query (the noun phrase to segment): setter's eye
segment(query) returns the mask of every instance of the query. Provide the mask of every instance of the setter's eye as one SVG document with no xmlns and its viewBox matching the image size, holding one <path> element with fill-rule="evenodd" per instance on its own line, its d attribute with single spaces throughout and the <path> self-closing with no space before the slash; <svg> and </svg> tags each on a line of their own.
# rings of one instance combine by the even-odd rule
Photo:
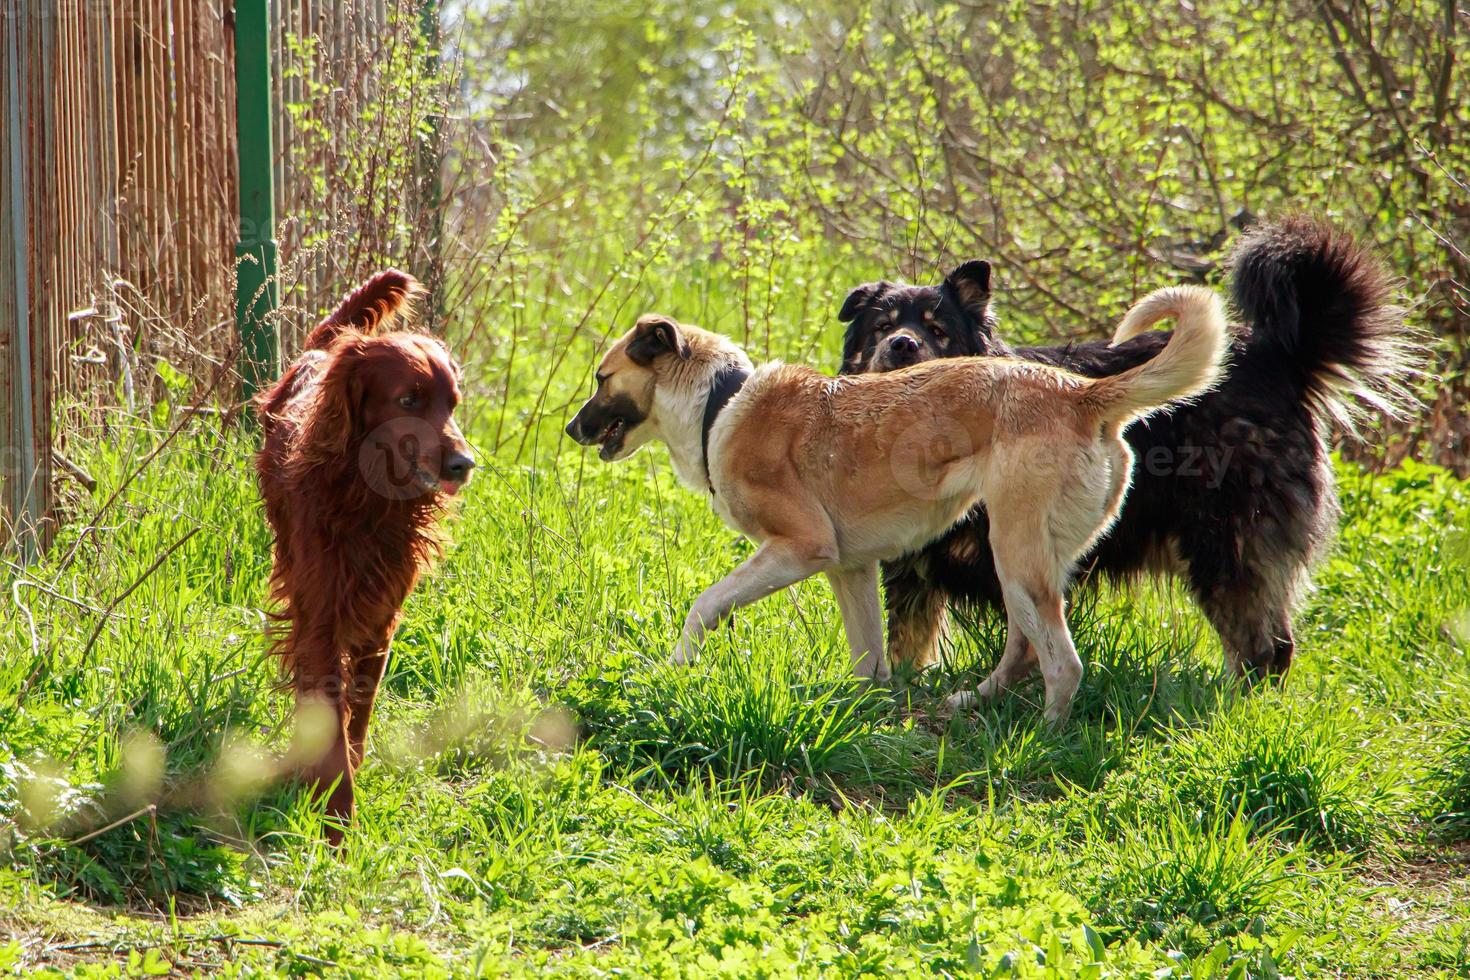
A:
<svg viewBox="0 0 1470 980">
<path fill-rule="evenodd" d="M 403 409 L 407 410 L 417 410 L 421 405 L 421 399 L 418 393 L 410 393 L 399 398 L 398 402 Z"/>
<path fill-rule="evenodd" d="M 938 340 L 943 340 L 947 339 L 947 335 L 944 329 L 937 323 L 931 322 L 930 325 L 930 329 Z"/>
</svg>

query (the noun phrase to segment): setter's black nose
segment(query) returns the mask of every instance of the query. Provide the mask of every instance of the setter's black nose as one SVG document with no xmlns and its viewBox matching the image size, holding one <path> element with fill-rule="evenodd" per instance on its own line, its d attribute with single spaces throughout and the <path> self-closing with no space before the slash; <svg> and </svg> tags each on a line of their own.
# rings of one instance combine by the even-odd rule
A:
<svg viewBox="0 0 1470 980">
<path fill-rule="evenodd" d="M 465 453 L 454 453 L 446 457 L 443 464 L 441 474 L 443 478 L 455 482 L 465 482 L 475 464 L 473 458 Z"/>
</svg>

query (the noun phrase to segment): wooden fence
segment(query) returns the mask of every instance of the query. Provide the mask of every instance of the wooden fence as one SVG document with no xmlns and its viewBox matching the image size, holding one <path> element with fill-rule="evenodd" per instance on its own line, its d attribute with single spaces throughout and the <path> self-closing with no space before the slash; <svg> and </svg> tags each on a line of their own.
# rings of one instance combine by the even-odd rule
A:
<svg viewBox="0 0 1470 980">
<path fill-rule="evenodd" d="M 226 402 L 235 388 L 234 257 L 239 231 L 234 0 L 0 0 L 0 450 L 0 550 L 17 541 L 30 554 L 46 546 L 58 522 L 55 486 L 69 471 L 64 435 L 78 422 L 117 406 L 130 410 L 146 406 L 182 376 L 201 398 L 215 388 Z M 358 135 L 351 129 L 372 100 L 385 98 L 380 69 L 399 45 L 412 44 L 424 0 L 270 0 L 278 199 L 287 352 L 297 329 L 374 255 L 343 256 L 329 247 L 334 215 L 347 212 L 348 181 L 322 179 L 347 165 L 330 152 Z M 417 185 L 414 173 L 395 174 L 405 189 Z"/>
</svg>

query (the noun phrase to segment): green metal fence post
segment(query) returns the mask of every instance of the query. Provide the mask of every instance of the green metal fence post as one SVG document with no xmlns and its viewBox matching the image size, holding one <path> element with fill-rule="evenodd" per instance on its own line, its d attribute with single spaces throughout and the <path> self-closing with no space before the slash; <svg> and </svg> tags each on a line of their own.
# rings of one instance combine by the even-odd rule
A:
<svg viewBox="0 0 1470 980">
<path fill-rule="evenodd" d="M 235 13 L 237 101 L 237 138 L 239 175 L 240 237 L 236 250 L 237 266 L 237 294 L 236 315 L 242 348 L 241 369 L 246 398 L 274 380 L 279 372 L 279 337 L 270 315 L 278 306 L 277 256 L 272 139 L 272 99 L 270 69 L 268 0 L 237 0 Z"/>
<path fill-rule="evenodd" d="M 443 190 L 442 181 L 443 153 L 442 116 L 437 107 L 428 116 L 428 132 L 420 147 L 419 166 L 422 191 L 421 203 L 430 213 L 430 234 L 427 277 L 432 294 L 429 328 L 436 333 L 442 331 L 444 315 L 443 220 Z M 439 0 L 420 0 L 420 29 L 425 45 L 424 67 L 438 99 L 442 53 L 442 31 Z"/>
</svg>

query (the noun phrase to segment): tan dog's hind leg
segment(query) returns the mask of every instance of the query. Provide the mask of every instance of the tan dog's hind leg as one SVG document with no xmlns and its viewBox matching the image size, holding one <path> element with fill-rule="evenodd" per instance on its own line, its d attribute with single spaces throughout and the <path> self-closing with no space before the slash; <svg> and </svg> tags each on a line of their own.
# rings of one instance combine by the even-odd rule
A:
<svg viewBox="0 0 1470 980">
<path fill-rule="evenodd" d="M 828 567 L 835 559 L 835 547 L 811 547 L 785 539 L 774 538 L 768 540 L 726 577 L 707 589 L 697 598 L 686 619 L 683 634 L 670 659 L 672 663 L 680 665 L 692 662 L 705 635 L 718 626 L 736 610 L 803 580 Z"/>
<path fill-rule="evenodd" d="M 993 671 L 981 684 L 975 693 L 980 700 L 992 700 L 1028 677 L 1034 672 L 1039 662 L 1035 648 L 1026 637 L 1024 630 L 1014 621 L 1008 617 L 1006 643 L 1001 659 Z M 962 707 L 968 707 L 975 702 L 971 699 L 963 703 Z"/>
<path fill-rule="evenodd" d="M 829 568 L 826 573 L 832 585 L 842 616 L 850 648 L 854 670 L 858 677 L 885 683 L 890 679 L 891 671 L 883 650 L 883 629 L 878 588 L 878 569 L 875 563 L 858 568 Z"/>
<path fill-rule="evenodd" d="M 1004 596 L 1008 626 L 1007 647 L 997 668 L 981 686 L 979 693 L 988 698 L 1021 678 L 1027 668 L 1027 643 L 1034 652 L 1045 683 L 1045 718 L 1053 723 L 1066 719 L 1084 670 L 1065 621 L 1063 593 L 1074 561 L 1105 519 L 1108 499 L 1116 492 L 1107 473 L 1071 473 L 1072 467 L 1062 467 L 1034 481 L 1024 469 L 1012 480 L 1003 499 L 991 501 L 991 543 Z M 949 704 L 957 710 L 972 705 L 976 698 L 967 692 L 950 698 Z M 1077 475 L 1087 481 L 1073 487 Z M 1085 464 L 1087 457 L 1076 457 Z"/>
<path fill-rule="evenodd" d="M 977 701 L 992 699 L 1030 674 L 1039 663 L 1045 686 L 1045 716 L 1048 721 L 1064 721 L 1083 674 L 1083 666 L 1073 646 L 1062 613 L 1062 599 L 1053 590 L 1044 586 L 1028 588 L 1007 577 L 997 560 L 997 571 L 1001 574 L 1007 615 L 1007 642 L 1000 662 L 975 692 L 963 691 L 950 697 L 946 703 L 951 710 L 966 710 L 976 705 Z"/>
<path fill-rule="evenodd" d="M 1039 662 L 1045 685 L 1045 699 L 1044 716 L 1048 722 L 1057 723 L 1065 721 L 1070 713 L 1072 701 L 1080 685 L 1084 668 L 1073 643 L 1065 617 L 1063 597 L 1053 590 L 1046 590 L 1038 595 L 1027 595 L 1035 610 L 1041 636 L 1034 641 L 1037 645 Z"/>
<path fill-rule="evenodd" d="M 1009 616 L 1006 647 L 998 664 L 973 695 L 963 692 L 950 698 L 951 706 L 957 710 L 972 707 L 977 699 L 990 700 L 1028 677 L 1037 668 L 1039 660 L 1037 649 L 1015 619 Z M 1120 509 L 1131 479 L 1132 455 L 1126 444 L 1114 432 L 1105 446 L 1108 468 L 1108 484 L 1099 526 L 1078 548 L 1079 552 L 1091 546 L 1116 516 Z M 1057 617 L 1064 635 L 1058 640 L 1064 647 L 1058 662 L 1081 664 L 1062 613 Z M 1052 600 L 1048 597 L 1044 602 L 1033 599 L 1030 604 L 1043 611 Z M 1050 695 L 1052 684 L 1048 679 L 1048 704 L 1053 703 Z M 1079 527 L 1073 536 L 1079 539 L 1083 536 Z M 1075 559 L 1067 559 L 1065 563 L 1068 570 Z M 1070 673 L 1070 669 L 1062 667 L 1063 673 Z M 1044 615 L 1042 629 L 1046 628 Z M 1007 607 L 1011 607 L 1008 594 Z"/>
<path fill-rule="evenodd" d="M 1113 523 L 1127 491 L 1131 476 L 1132 453 L 1113 427 L 1099 443 L 1080 450 L 1064 461 L 1063 469 L 1050 494 L 1035 492 L 1026 508 L 1035 524 L 1031 536 L 1019 539 L 1012 531 L 1024 521 L 1010 522 L 1007 533 L 994 540 L 997 567 L 1023 570 L 1015 581 L 1002 580 L 1008 612 L 1015 606 L 1036 649 L 1046 691 L 1044 716 L 1053 724 L 1066 720 L 1083 673 L 1083 665 L 1077 652 L 1065 617 L 1065 592 L 1076 562 L 1087 548 Z"/>
</svg>

